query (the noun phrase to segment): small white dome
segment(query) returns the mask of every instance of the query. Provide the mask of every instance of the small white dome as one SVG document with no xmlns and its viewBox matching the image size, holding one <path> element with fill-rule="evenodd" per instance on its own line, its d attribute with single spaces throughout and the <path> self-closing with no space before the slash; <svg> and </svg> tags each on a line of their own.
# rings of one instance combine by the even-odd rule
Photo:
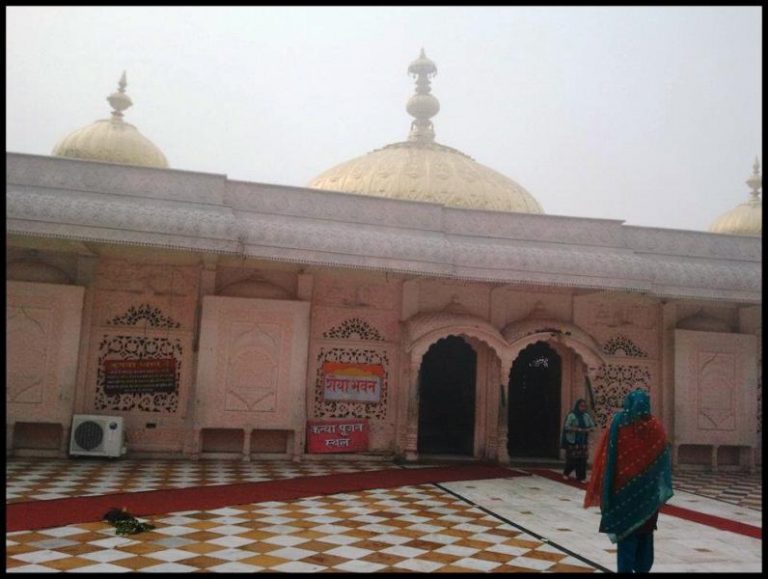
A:
<svg viewBox="0 0 768 579">
<path fill-rule="evenodd" d="M 73 132 L 62 139 L 53 149 L 52 156 L 152 167 L 168 168 L 168 163 L 162 151 L 139 132 L 135 126 L 122 120 L 124 110 L 132 105 L 132 101 L 125 93 L 126 80 L 124 72 L 119 85 L 119 90 L 111 95 L 107 99 L 113 107 L 112 118 L 97 121 Z"/>
</svg>

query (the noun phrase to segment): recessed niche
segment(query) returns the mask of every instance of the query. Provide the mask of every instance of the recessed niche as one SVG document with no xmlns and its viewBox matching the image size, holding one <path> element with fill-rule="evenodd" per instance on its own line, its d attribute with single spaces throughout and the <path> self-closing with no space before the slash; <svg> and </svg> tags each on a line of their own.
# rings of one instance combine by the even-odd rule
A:
<svg viewBox="0 0 768 579">
<path fill-rule="evenodd" d="M 711 466 L 712 462 L 712 447 L 709 445 L 704 445 L 686 444 L 680 446 L 678 450 L 678 464 L 695 465 L 700 465 Z"/>
<path fill-rule="evenodd" d="M 20 449 L 49 450 L 57 450 L 61 447 L 63 432 L 62 424 L 50 423 L 33 423 L 17 422 L 14 427 L 13 438 L 13 449 Z"/>
<path fill-rule="evenodd" d="M 292 431 L 284 430 L 254 430 L 251 434 L 251 452 L 255 454 L 283 454 L 288 453 L 288 444 L 292 435 Z"/>
<path fill-rule="evenodd" d="M 201 448 L 202 452 L 237 453 L 242 453 L 244 445 L 244 433 L 242 429 L 203 429 L 201 433 Z"/>
</svg>

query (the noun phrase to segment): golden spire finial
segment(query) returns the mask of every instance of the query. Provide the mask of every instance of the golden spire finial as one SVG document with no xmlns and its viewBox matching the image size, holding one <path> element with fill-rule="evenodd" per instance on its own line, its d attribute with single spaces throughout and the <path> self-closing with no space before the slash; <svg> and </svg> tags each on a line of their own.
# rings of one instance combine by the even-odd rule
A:
<svg viewBox="0 0 768 579">
<path fill-rule="evenodd" d="M 753 165 L 753 175 L 748 179 L 747 179 L 746 183 L 752 190 L 750 194 L 753 200 L 757 200 L 760 195 L 759 189 L 761 188 L 762 184 L 762 180 L 759 169 L 760 169 L 760 165 L 757 156 Z"/>
<path fill-rule="evenodd" d="M 412 62 L 408 68 L 408 72 L 416 78 L 416 94 L 410 97 L 406 107 L 408 113 L 415 118 L 411 125 L 409 140 L 429 143 L 434 141 L 434 128 L 430 119 L 438 113 L 440 109 L 439 101 L 431 94 L 430 81 L 429 79 L 437 73 L 437 68 L 434 62 L 426 57 L 424 49 L 422 47 L 419 58 Z"/>
<path fill-rule="evenodd" d="M 123 116 L 122 110 L 123 111 L 130 107 L 133 103 L 129 96 L 124 92 L 127 85 L 126 73 L 124 70 L 118 84 L 118 91 L 113 93 L 106 98 L 114 110 L 111 113 L 114 120 L 121 120 Z"/>
</svg>

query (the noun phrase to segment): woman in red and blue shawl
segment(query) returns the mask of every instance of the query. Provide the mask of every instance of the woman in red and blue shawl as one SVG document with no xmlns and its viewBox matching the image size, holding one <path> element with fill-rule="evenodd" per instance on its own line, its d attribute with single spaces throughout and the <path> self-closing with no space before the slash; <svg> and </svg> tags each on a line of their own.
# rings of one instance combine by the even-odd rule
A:
<svg viewBox="0 0 768 579">
<path fill-rule="evenodd" d="M 586 475 L 588 451 L 588 435 L 597 426 L 587 411 L 587 402 L 583 399 L 579 399 L 574 406 L 573 410 L 566 415 L 561 436 L 561 446 L 566 452 L 566 462 L 563 474 L 564 479 L 568 479 L 571 472 L 575 470 L 577 480 L 582 483 L 586 481 Z"/>
<path fill-rule="evenodd" d="M 664 428 L 660 421 L 651 415 L 649 394 L 644 390 L 636 389 L 625 397 L 622 412 L 615 415 L 610 426 L 601 439 L 596 452 L 592 474 L 584 501 L 584 507 L 600 506 L 602 515 L 599 532 L 607 533 L 612 542 L 617 543 L 617 572 L 649 572 L 653 563 L 653 537 L 659 510 L 673 495 L 671 476 L 671 460 L 669 446 Z"/>
</svg>

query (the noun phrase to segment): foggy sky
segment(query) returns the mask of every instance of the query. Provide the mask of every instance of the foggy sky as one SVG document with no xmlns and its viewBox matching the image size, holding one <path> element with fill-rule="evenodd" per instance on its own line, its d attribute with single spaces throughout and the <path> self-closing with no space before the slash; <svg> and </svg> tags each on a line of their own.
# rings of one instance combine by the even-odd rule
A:
<svg viewBox="0 0 768 579">
<path fill-rule="evenodd" d="M 437 142 L 456 148 L 520 183 L 540 202 L 547 214 L 626 220 L 626 224 L 705 231 L 718 216 L 750 198 L 746 184 L 756 155 L 762 160 L 762 9 L 758 7 L 381 7 L 163 7 L 7 7 L 6 151 L 47 155 L 65 134 L 110 115 L 106 97 L 115 90 L 122 70 L 127 70 L 127 93 L 135 103 L 124 116 L 163 151 L 173 169 L 225 174 L 231 179 L 301 186 L 332 166 L 406 138 L 411 121 L 404 107 L 415 86 L 406 69 L 422 47 L 439 68 L 431 86 L 442 107 L 434 121 Z"/>
</svg>

